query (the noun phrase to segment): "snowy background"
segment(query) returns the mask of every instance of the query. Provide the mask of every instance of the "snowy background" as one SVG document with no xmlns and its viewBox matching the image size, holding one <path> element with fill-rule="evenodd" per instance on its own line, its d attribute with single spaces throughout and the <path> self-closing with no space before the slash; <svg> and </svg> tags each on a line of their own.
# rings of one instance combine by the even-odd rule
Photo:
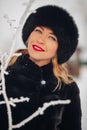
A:
<svg viewBox="0 0 87 130">
<path fill-rule="evenodd" d="M 43 0 L 45 1 L 37 0 L 0 0 L 0 52 L 5 53 L 3 52 L 7 52 L 9 54 L 13 41 L 15 42 L 14 51 L 20 48 L 25 48 L 21 39 L 21 28 L 23 25 L 24 21 L 31 11 L 38 7 L 42 5 L 52 4 L 57 5 L 63 7 L 69 11 L 74 18 L 79 29 L 79 43 L 78 47 L 81 49 L 80 58 L 81 62 L 86 62 L 87 64 L 87 42 L 86 44 L 87 38 L 87 8 L 87 0 L 49 0 Z M 87 82 L 86 84 L 87 78 L 87 65 L 82 65 L 80 71 L 80 73 L 79 77 L 76 77 L 76 82 L 77 82 L 80 89 L 81 100 L 82 108 L 82 130 L 87 130 L 87 122 L 86 124 L 87 118 L 87 96 L 86 92 L 87 90 Z"/>
</svg>

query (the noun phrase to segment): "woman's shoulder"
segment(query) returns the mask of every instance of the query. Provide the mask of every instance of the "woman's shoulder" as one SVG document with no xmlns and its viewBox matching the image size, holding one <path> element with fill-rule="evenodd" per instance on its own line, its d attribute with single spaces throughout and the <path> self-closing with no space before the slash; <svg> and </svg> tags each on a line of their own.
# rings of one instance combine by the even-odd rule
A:
<svg viewBox="0 0 87 130">
<path fill-rule="evenodd" d="M 76 93 L 79 93 L 79 88 L 78 84 L 74 81 L 73 82 L 65 85 L 66 88 L 70 91 L 72 91 Z"/>
<path fill-rule="evenodd" d="M 62 83 L 61 88 L 59 91 L 60 91 L 61 95 L 66 95 L 66 97 L 71 98 L 74 96 L 79 95 L 80 92 L 78 84 L 74 81 L 73 82 L 68 84 Z"/>
</svg>

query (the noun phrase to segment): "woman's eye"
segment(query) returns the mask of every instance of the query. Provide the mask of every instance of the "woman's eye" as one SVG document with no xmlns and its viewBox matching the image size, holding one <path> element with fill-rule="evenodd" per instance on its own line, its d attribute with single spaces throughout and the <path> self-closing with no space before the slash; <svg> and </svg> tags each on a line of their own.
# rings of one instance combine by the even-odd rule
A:
<svg viewBox="0 0 87 130">
<path fill-rule="evenodd" d="M 57 40 L 55 37 L 51 36 L 49 36 L 50 39 L 54 41 L 58 41 Z"/>
</svg>

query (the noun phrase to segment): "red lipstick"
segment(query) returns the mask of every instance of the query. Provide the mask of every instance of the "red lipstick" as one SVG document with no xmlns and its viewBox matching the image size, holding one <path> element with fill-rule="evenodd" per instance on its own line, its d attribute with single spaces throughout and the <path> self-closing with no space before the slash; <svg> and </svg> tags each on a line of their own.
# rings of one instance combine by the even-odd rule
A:
<svg viewBox="0 0 87 130">
<path fill-rule="evenodd" d="M 32 46 L 35 51 L 42 52 L 45 50 L 39 46 L 35 45 Z"/>
</svg>

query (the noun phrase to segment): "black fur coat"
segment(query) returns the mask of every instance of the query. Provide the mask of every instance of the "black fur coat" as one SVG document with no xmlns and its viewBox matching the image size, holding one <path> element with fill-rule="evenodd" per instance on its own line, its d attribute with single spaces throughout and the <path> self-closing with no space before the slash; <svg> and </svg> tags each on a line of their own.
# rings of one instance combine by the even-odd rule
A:
<svg viewBox="0 0 87 130">
<path fill-rule="evenodd" d="M 81 110 L 79 93 L 79 89 L 75 82 L 67 85 L 67 84 L 62 83 L 61 89 L 59 90 L 55 90 L 56 85 L 59 83 L 53 74 L 52 68 L 52 64 L 51 63 L 42 67 L 40 67 L 35 64 L 30 60 L 29 59 L 28 55 L 23 55 L 19 57 L 14 65 L 10 66 L 7 70 L 9 74 L 5 76 L 6 82 L 6 91 L 7 99 L 13 103 L 14 104 L 6 105 L 7 104 L 1 102 L 6 99 L 3 95 L 5 94 L 0 93 L 0 103 L 1 101 L 0 108 L 0 130 L 81 130 Z M 40 114 L 32 119 L 31 121 L 28 121 L 20 126 L 18 126 L 18 128 L 13 129 L 11 128 L 11 124 L 15 125 L 18 124 L 25 119 L 26 119 L 33 114 L 37 109 L 42 107 L 45 102 L 47 103 L 47 102 L 59 100 L 67 100 L 68 98 L 71 102 L 68 104 L 63 104 L 51 106 L 46 109 L 43 114 Z M 11 114 L 9 111 L 9 105 L 10 106 Z M 11 119 L 9 118 L 12 117 Z"/>
</svg>

